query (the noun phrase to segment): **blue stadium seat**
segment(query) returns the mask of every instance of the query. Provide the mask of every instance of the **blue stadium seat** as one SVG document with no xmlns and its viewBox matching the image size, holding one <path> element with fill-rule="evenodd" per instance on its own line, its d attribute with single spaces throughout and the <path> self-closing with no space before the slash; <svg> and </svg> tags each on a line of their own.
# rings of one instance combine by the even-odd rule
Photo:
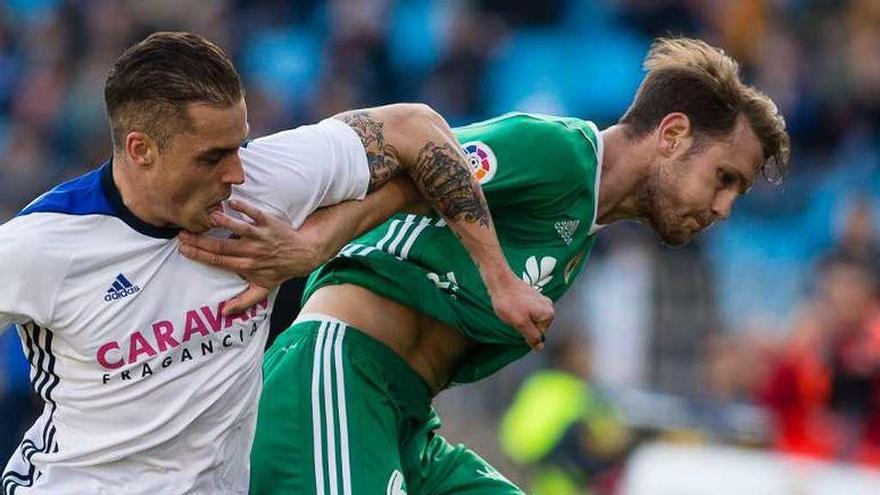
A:
<svg viewBox="0 0 880 495">
<path fill-rule="evenodd" d="M 606 121 L 616 119 L 628 106 L 642 76 L 640 66 L 648 40 L 622 31 L 612 30 L 578 34 L 552 30 L 530 30 L 516 33 L 509 41 L 505 50 L 492 65 L 485 92 L 491 114 L 501 113 L 515 109 L 551 113 L 566 113 L 593 120 Z"/>
</svg>

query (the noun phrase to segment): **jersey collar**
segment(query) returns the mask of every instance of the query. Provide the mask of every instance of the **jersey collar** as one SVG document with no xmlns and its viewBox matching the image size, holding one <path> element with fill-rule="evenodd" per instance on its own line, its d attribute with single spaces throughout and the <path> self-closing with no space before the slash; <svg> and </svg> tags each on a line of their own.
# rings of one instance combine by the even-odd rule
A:
<svg viewBox="0 0 880 495">
<path fill-rule="evenodd" d="M 606 226 L 598 223 L 599 203 L 599 196 L 604 150 L 604 142 L 601 133 L 596 124 L 591 121 L 586 121 L 596 139 L 595 149 L 597 161 L 594 183 L 594 217 L 589 230 L 589 235 L 593 235 Z"/>
<path fill-rule="evenodd" d="M 120 193 L 113 180 L 112 171 L 112 160 L 108 159 L 101 165 L 101 187 L 106 198 L 119 218 L 134 230 L 146 236 L 150 237 L 166 239 L 171 239 L 177 236 L 181 229 L 173 227 L 160 227 L 147 223 L 136 216 L 125 206 Z"/>
</svg>

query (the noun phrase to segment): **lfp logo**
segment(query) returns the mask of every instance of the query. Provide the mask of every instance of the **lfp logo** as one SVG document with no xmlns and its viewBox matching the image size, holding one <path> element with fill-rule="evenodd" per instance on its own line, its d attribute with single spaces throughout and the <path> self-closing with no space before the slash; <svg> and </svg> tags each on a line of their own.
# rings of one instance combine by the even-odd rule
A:
<svg viewBox="0 0 880 495">
<path fill-rule="evenodd" d="M 494 153 L 488 145 L 480 141 L 472 141 L 463 144 L 463 148 L 475 178 L 477 179 L 478 183 L 483 184 L 491 180 L 494 176 L 497 169 L 497 161 Z"/>
</svg>

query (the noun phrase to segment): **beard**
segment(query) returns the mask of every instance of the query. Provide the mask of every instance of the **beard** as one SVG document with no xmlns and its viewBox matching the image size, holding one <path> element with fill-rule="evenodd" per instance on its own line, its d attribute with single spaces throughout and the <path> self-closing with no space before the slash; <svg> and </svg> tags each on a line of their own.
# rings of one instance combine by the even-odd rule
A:
<svg viewBox="0 0 880 495">
<path fill-rule="evenodd" d="M 673 247 L 679 247 L 685 245 L 696 231 L 687 227 L 688 215 L 678 204 L 673 193 L 688 164 L 681 161 L 677 161 L 663 168 L 659 173 L 651 175 L 642 186 L 637 195 L 637 203 L 641 218 L 658 236 L 664 244 Z"/>
</svg>

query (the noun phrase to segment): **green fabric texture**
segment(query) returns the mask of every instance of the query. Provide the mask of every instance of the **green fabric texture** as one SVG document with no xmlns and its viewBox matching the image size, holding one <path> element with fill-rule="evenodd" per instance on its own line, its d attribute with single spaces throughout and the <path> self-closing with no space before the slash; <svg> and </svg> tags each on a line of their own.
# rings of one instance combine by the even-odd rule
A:
<svg viewBox="0 0 880 495">
<path fill-rule="evenodd" d="M 429 390 L 419 375 L 384 344 L 337 320 L 327 318 L 313 321 L 299 321 L 280 335 L 267 353 L 264 362 L 264 385 L 258 410 L 257 429 L 251 453 L 251 493 L 257 495 L 322 493 L 408 495 L 460 494 L 465 495 L 524 495 L 521 491 L 476 454 L 462 445 L 452 445 L 436 432 L 442 424 L 431 406 Z"/>
<path fill-rule="evenodd" d="M 487 199 L 503 251 L 513 271 L 555 302 L 564 294 L 580 272 L 595 242 L 595 232 L 590 232 L 595 221 L 601 142 L 594 124 L 583 120 L 516 113 L 456 129 L 455 133 L 466 152 Z M 304 295 L 304 301 L 318 288 L 326 285 L 348 283 L 358 285 L 420 311 L 454 327 L 482 346 L 462 363 L 452 380 L 458 384 L 480 380 L 527 353 L 530 349 L 518 332 L 498 319 L 493 311 L 487 291 L 471 258 L 443 219 L 438 216 L 398 214 L 343 248 L 338 256 L 314 272 L 309 279 Z"/>
</svg>

